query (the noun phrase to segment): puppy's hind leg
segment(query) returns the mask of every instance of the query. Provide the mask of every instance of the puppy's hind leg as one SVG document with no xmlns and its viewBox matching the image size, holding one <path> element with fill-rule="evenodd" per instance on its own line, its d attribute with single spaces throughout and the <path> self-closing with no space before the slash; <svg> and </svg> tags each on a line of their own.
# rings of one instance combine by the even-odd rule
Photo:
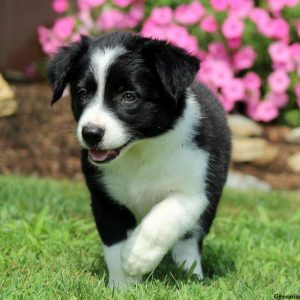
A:
<svg viewBox="0 0 300 300">
<path fill-rule="evenodd" d="M 198 279 L 203 279 L 203 273 L 201 265 L 201 257 L 200 253 L 199 248 L 198 238 L 194 237 L 190 237 L 192 238 L 182 239 L 180 240 L 173 246 L 172 251 L 172 257 L 174 261 L 178 267 L 183 267 L 184 270 L 188 271 L 192 269 L 193 269 L 193 274 L 197 275 Z"/>
</svg>

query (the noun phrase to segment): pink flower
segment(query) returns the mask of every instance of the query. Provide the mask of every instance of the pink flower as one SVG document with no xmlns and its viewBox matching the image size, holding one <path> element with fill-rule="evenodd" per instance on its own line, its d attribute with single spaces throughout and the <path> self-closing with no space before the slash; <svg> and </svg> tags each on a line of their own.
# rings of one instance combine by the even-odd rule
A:
<svg viewBox="0 0 300 300">
<path fill-rule="evenodd" d="M 300 63 L 300 43 L 295 43 L 291 45 L 290 48 L 291 57 L 297 62 Z"/>
<path fill-rule="evenodd" d="M 299 0 L 285 0 L 287 6 L 291 7 L 296 6 L 299 2 Z"/>
<path fill-rule="evenodd" d="M 296 23 L 296 30 L 299 37 L 300 37 L 300 21 L 299 19 Z"/>
<path fill-rule="evenodd" d="M 272 66 L 275 69 L 281 69 L 288 72 L 290 72 L 295 69 L 293 68 L 295 67 L 293 62 L 292 59 L 290 48 L 286 43 L 282 42 L 276 42 L 270 45 L 268 50 L 271 57 L 273 61 Z"/>
<path fill-rule="evenodd" d="M 222 32 L 227 39 L 229 39 L 238 38 L 242 36 L 244 29 L 244 22 L 239 19 L 235 17 L 228 17 L 225 21 L 222 26 Z"/>
<path fill-rule="evenodd" d="M 259 24 L 258 27 L 258 31 L 263 35 L 268 38 L 274 38 L 274 33 L 272 25 L 273 20 L 271 19 L 265 24 Z"/>
<path fill-rule="evenodd" d="M 122 26 L 122 22 L 124 19 L 124 14 L 121 12 L 115 9 L 108 9 L 103 11 L 96 21 L 96 23 L 100 30 L 106 30 L 104 31 L 110 30 L 116 28 L 123 28 Z"/>
<path fill-rule="evenodd" d="M 238 79 L 233 79 L 228 82 L 222 88 L 222 92 L 225 97 L 226 98 L 231 100 L 234 101 L 242 100 L 245 96 L 245 88 L 243 83 L 242 80 Z"/>
<path fill-rule="evenodd" d="M 231 9 L 230 10 L 230 15 L 233 16 L 237 17 L 244 18 L 248 16 L 252 10 L 254 5 L 252 0 L 229 0 Z"/>
<path fill-rule="evenodd" d="M 261 79 L 256 73 L 252 72 L 249 72 L 244 76 L 243 81 L 244 85 L 246 89 L 253 90 L 258 90 L 261 86 Z"/>
<path fill-rule="evenodd" d="M 288 94 L 284 93 L 278 93 L 270 92 L 266 95 L 266 99 L 271 101 L 278 109 L 282 108 L 287 104 L 289 97 L 288 99 Z"/>
<path fill-rule="evenodd" d="M 208 15 L 207 16 L 203 18 L 199 25 L 202 30 L 206 32 L 212 33 L 216 32 L 217 28 L 217 23 L 214 17 L 215 16 Z"/>
<path fill-rule="evenodd" d="M 247 90 L 244 101 L 247 105 L 249 109 L 250 105 L 251 107 L 252 112 L 255 106 L 255 109 L 257 105 L 260 101 L 261 96 L 260 94 L 260 90 L 250 90 L 252 91 Z"/>
<path fill-rule="evenodd" d="M 189 4 L 182 4 L 178 6 L 175 10 L 174 14 L 175 20 L 182 24 L 186 25 L 190 25 L 194 24 L 200 20 L 200 19 L 204 14 L 204 9 L 202 5 L 197 1 L 194 1 Z"/>
<path fill-rule="evenodd" d="M 275 70 L 268 78 L 268 84 L 269 84 L 272 91 L 276 93 L 284 93 L 287 89 L 290 83 L 290 79 L 286 72 L 285 72 L 282 70 Z"/>
<path fill-rule="evenodd" d="M 173 16 L 173 12 L 171 8 L 167 6 L 163 7 L 161 7 L 155 8 L 153 9 L 150 17 L 155 23 L 159 25 L 163 25 L 170 24 L 172 20 Z"/>
<path fill-rule="evenodd" d="M 261 96 L 260 90 L 259 89 L 253 90 L 255 89 L 251 90 L 247 89 L 245 95 L 244 99 L 242 101 L 246 103 L 249 107 L 249 105 L 253 105 L 254 102 L 255 106 L 260 100 Z"/>
<path fill-rule="evenodd" d="M 240 37 L 235 37 L 237 38 L 232 38 L 227 40 L 228 46 L 228 47 L 232 49 L 236 49 L 240 47 L 242 42 L 242 38 Z"/>
<path fill-rule="evenodd" d="M 253 114 L 253 118 L 257 121 L 268 122 L 274 119 L 278 116 L 278 110 L 276 106 L 269 100 L 265 100 L 257 104 L 256 108 Z"/>
<path fill-rule="evenodd" d="M 42 45 L 43 44 L 48 41 L 51 37 L 52 33 L 49 29 L 43 26 L 39 26 L 37 29 L 37 30 L 39 41 Z"/>
<path fill-rule="evenodd" d="M 258 29 L 258 31 L 268 38 L 272 37 L 273 33 L 273 29 L 270 24 L 272 21 L 272 20 L 269 15 L 268 12 L 261 8 L 254 8 L 250 13 L 250 20 L 254 23 L 255 23 Z"/>
<path fill-rule="evenodd" d="M 250 20 L 258 26 L 264 26 L 269 22 L 270 18 L 268 12 L 261 8 L 254 8 L 250 13 Z"/>
<path fill-rule="evenodd" d="M 227 50 L 224 44 L 223 44 L 219 42 L 212 42 L 208 45 L 208 49 L 209 55 L 213 57 L 214 59 L 225 60 L 225 61 L 228 60 L 228 55 Z"/>
<path fill-rule="evenodd" d="M 123 18 L 119 24 L 119 28 L 126 29 L 130 28 L 131 29 L 135 28 L 138 24 L 139 22 L 135 19 L 130 16 L 131 15 L 125 14 Z"/>
<path fill-rule="evenodd" d="M 24 72 L 27 78 L 32 79 L 34 79 L 38 77 L 38 70 L 36 64 L 32 63 L 31 63 L 25 67 Z"/>
<path fill-rule="evenodd" d="M 155 38 L 162 39 L 167 39 L 167 36 L 165 28 L 159 26 L 149 18 L 144 24 L 142 30 L 141 29 L 141 34 L 142 36 Z"/>
<path fill-rule="evenodd" d="M 56 35 L 58 37 L 62 39 L 65 39 L 70 36 L 75 26 L 75 18 L 71 16 L 67 16 L 56 20 L 53 27 L 53 31 Z"/>
<path fill-rule="evenodd" d="M 210 0 L 210 3 L 213 9 L 217 11 L 223 11 L 227 9 L 229 3 L 228 2 L 230 1 L 226 0 Z"/>
<path fill-rule="evenodd" d="M 52 4 L 52 7 L 55 12 L 59 13 L 63 13 L 68 9 L 69 5 L 68 0 L 54 0 Z"/>
<path fill-rule="evenodd" d="M 79 12 L 78 15 L 79 20 L 82 22 L 81 27 L 80 29 L 84 31 L 90 31 L 94 27 L 94 23 L 90 12 L 89 10 L 83 10 Z"/>
<path fill-rule="evenodd" d="M 144 5 L 140 3 L 138 3 L 136 4 L 131 6 L 131 8 L 128 13 L 124 15 L 124 18 L 122 22 L 123 24 L 123 28 L 130 28 L 132 29 L 139 25 L 140 21 L 143 19 L 144 13 Z"/>
<path fill-rule="evenodd" d="M 144 14 L 144 6 L 145 5 L 138 3 L 134 5 L 133 4 L 129 12 L 130 17 L 140 22 L 143 18 Z"/>
<path fill-rule="evenodd" d="M 230 99 L 226 98 L 224 95 L 220 94 L 219 93 L 218 98 L 221 103 L 223 107 L 226 112 L 230 112 L 234 107 L 235 102 Z"/>
<path fill-rule="evenodd" d="M 166 39 L 172 42 L 176 45 L 185 49 L 190 52 L 196 52 L 198 49 L 198 42 L 197 38 L 189 34 L 186 28 L 175 24 L 172 25 L 166 28 Z"/>
<path fill-rule="evenodd" d="M 176 42 L 174 42 L 177 46 L 181 47 L 188 51 L 188 52 L 193 54 L 197 53 L 198 49 L 198 39 L 194 36 L 190 35 L 184 39 L 177 39 Z"/>
<path fill-rule="evenodd" d="M 42 46 L 43 51 L 47 54 L 50 55 L 51 55 L 57 52 L 59 48 L 59 47 L 63 46 L 63 43 L 57 39 L 57 38 L 52 32 L 52 31 L 45 27 L 41 26 L 39 26 L 37 30 L 38 32 L 39 41 Z"/>
<path fill-rule="evenodd" d="M 257 106 L 259 102 L 259 100 L 255 98 L 250 97 L 246 97 L 246 105 L 247 103 L 246 110 L 246 114 L 252 119 L 256 121 L 257 121 L 256 118 L 255 111 L 256 113 Z"/>
<path fill-rule="evenodd" d="M 104 0 L 77 0 L 77 3 L 79 10 L 85 10 L 90 9 L 97 6 L 101 5 L 106 1 Z"/>
<path fill-rule="evenodd" d="M 202 49 L 198 49 L 194 54 L 196 56 L 197 56 L 200 61 L 205 61 L 203 60 L 207 59 L 208 55 L 206 51 Z"/>
<path fill-rule="evenodd" d="M 232 70 L 230 68 L 225 62 L 221 61 L 211 61 L 210 64 L 211 71 L 209 72 L 210 78 L 213 84 L 218 87 L 222 87 L 226 85 L 232 80 L 233 74 Z M 202 66 L 203 68 L 203 63 Z"/>
<path fill-rule="evenodd" d="M 245 69 L 250 68 L 252 67 L 256 58 L 256 54 L 252 47 L 250 46 L 246 46 L 241 49 L 236 53 L 233 56 L 233 65 L 236 71 L 237 70 L 241 70 Z"/>
<path fill-rule="evenodd" d="M 197 75 L 197 80 L 198 80 L 204 83 L 208 86 L 210 85 L 214 90 L 215 86 L 211 81 L 211 75 L 213 71 L 214 65 L 214 61 L 209 59 L 205 59 L 201 64 L 201 67 Z"/>
<path fill-rule="evenodd" d="M 58 52 L 59 48 L 65 45 L 61 43 L 61 42 L 56 39 L 52 39 L 52 40 L 48 42 L 43 45 L 43 51 L 47 54 L 51 56 Z"/>
<path fill-rule="evenodd" d="M 186 28 L 182 26 L 174 24 L 171 25 L 167 27 L 166 28 L 167 39 L 172 42 L 176 41 L 177 38 L 182 39 L 188 38 L 189 34 Z"/>
<path fill-rule="evenodd" d="M 268 0 L 269 7 L 270 7 L 272 11 L 279 11 L 283 9 L 286 3 L 286 0 Z"/>
<path fill-rule="evenodd" d="M 273 61 L 278 62 L 286 62 L 290 60 L 290 52 L 289 48 L 287 44 L 283 42 L 277 42 L 273 43 L 269 46 L 268 51 Z"/>
<path fill-rule="evenodd" d="M 272 64 L 272 68 L 275 70 L 282 70 L 289 73 L 290 72 L 291 72 L 295 69 L 295 65 L 293 61 L 291 60 L 289 60 L 285 62 L 273 62 Z"/>
<path fill-rule="evenodd" d="M 71 36 L 71 41 L 73 42 L 77 42 L 81 40 L 81 35 L 78 33 L 76 33 Z"/>
<path fill-rule="evenodd" d="M 112 0 L 112 1 L 115 5 L 120 7 L 123 8 L 128 6 L 134 2 L 134 0 Z"/>
<path fill-rule="evenodd" d="M 281 18 L 276 18 L 278 19 L 271 20 L 269 24 L 271 32 L 272 32 L 272 37 L 280 39 L 287 41 L 289 40 L 289 25 L 287 21 Z"/>
</svg>

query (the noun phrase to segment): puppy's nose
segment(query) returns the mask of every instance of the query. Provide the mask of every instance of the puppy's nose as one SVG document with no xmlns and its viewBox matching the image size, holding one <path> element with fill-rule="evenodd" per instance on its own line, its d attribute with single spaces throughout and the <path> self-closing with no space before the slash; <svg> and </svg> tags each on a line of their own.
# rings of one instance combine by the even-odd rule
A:
<svg viewBox="0 0 300 300">
<path fill-rule="evenodd" d="M 82 136 L 84 140 L 88 145 L 92 147 L 95 146 L 101 141 L 104 134 L 104 129 L 100 127 L 92 125 L 87 125 L 89 126 L 84 126 L 82 129 Z"/>
</svg>

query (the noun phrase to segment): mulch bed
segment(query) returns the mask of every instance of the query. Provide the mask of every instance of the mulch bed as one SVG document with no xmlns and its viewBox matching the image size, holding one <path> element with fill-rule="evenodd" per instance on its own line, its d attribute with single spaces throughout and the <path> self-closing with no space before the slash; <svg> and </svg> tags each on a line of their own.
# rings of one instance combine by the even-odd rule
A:
<svg viewBox="0 0 300 300">
<path fill-rule="evenodd" d="M 17 174 L 24 175 L 31 174 L 55 178 L 59 179 L 67 177 L 72 179 L 81 180 L 82 176 L 80 170 L 79 149 L 75 134 L 76 127 L 72 117 L 69 99 L 63 99 L 50 108 L 51 94 L 50 88 L 45 84 L 19 84 L 15 86 L 19 107 L 18 113 L 13 116 L 0 119 L 0 173 L 5 174 Z M 300 174 L 291 173 L 286 163 L 286 158 L 297 151 L 300 151 L 300 146 L 290 145 L 284 142 L 284 135 L 288 129 L 284 127 L 274 126 L 265 126 L 265 137 L 273 143 L 280 147 L 280 155 L 275 161 L 266 166 L 257 166 L 250 164 L 233 164 L 233 169 L 249 174 L 253 175 L 268 182 L 276 189 L 294 189 L 299 188 L 300 182 Z"/>
</svg>

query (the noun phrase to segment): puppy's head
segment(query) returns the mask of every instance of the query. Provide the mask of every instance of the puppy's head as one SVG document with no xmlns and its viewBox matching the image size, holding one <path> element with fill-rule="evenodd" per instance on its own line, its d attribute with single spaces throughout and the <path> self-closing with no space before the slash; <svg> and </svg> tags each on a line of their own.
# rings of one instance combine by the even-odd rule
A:
<svg viewBox="0 0 300 300">
<path fill-rule="evenodd" d="M 67 84 L 71 86 L 72 108 L 75 119 L 78 123 L 77 134 L 81 146 L 89 151 L 89 159 L 96 164 L 106 163 L 116 158 L 121 153 L 130 147 L 131 143 L 139 139 L 155 137 L 171 129 L 182 113 L 185 105 L 185 93 L 187 88 L 192 82 L 199 67 L 198 60 L 181 49 L 162 41 L 149 39 L 128 33 L 111 33 L 94 39 L 83 37 L 81 41 L 61 49 L 49 62 L 49 78 L 53 88 L 53 103 L 59 100 Z"/>
</svg>

